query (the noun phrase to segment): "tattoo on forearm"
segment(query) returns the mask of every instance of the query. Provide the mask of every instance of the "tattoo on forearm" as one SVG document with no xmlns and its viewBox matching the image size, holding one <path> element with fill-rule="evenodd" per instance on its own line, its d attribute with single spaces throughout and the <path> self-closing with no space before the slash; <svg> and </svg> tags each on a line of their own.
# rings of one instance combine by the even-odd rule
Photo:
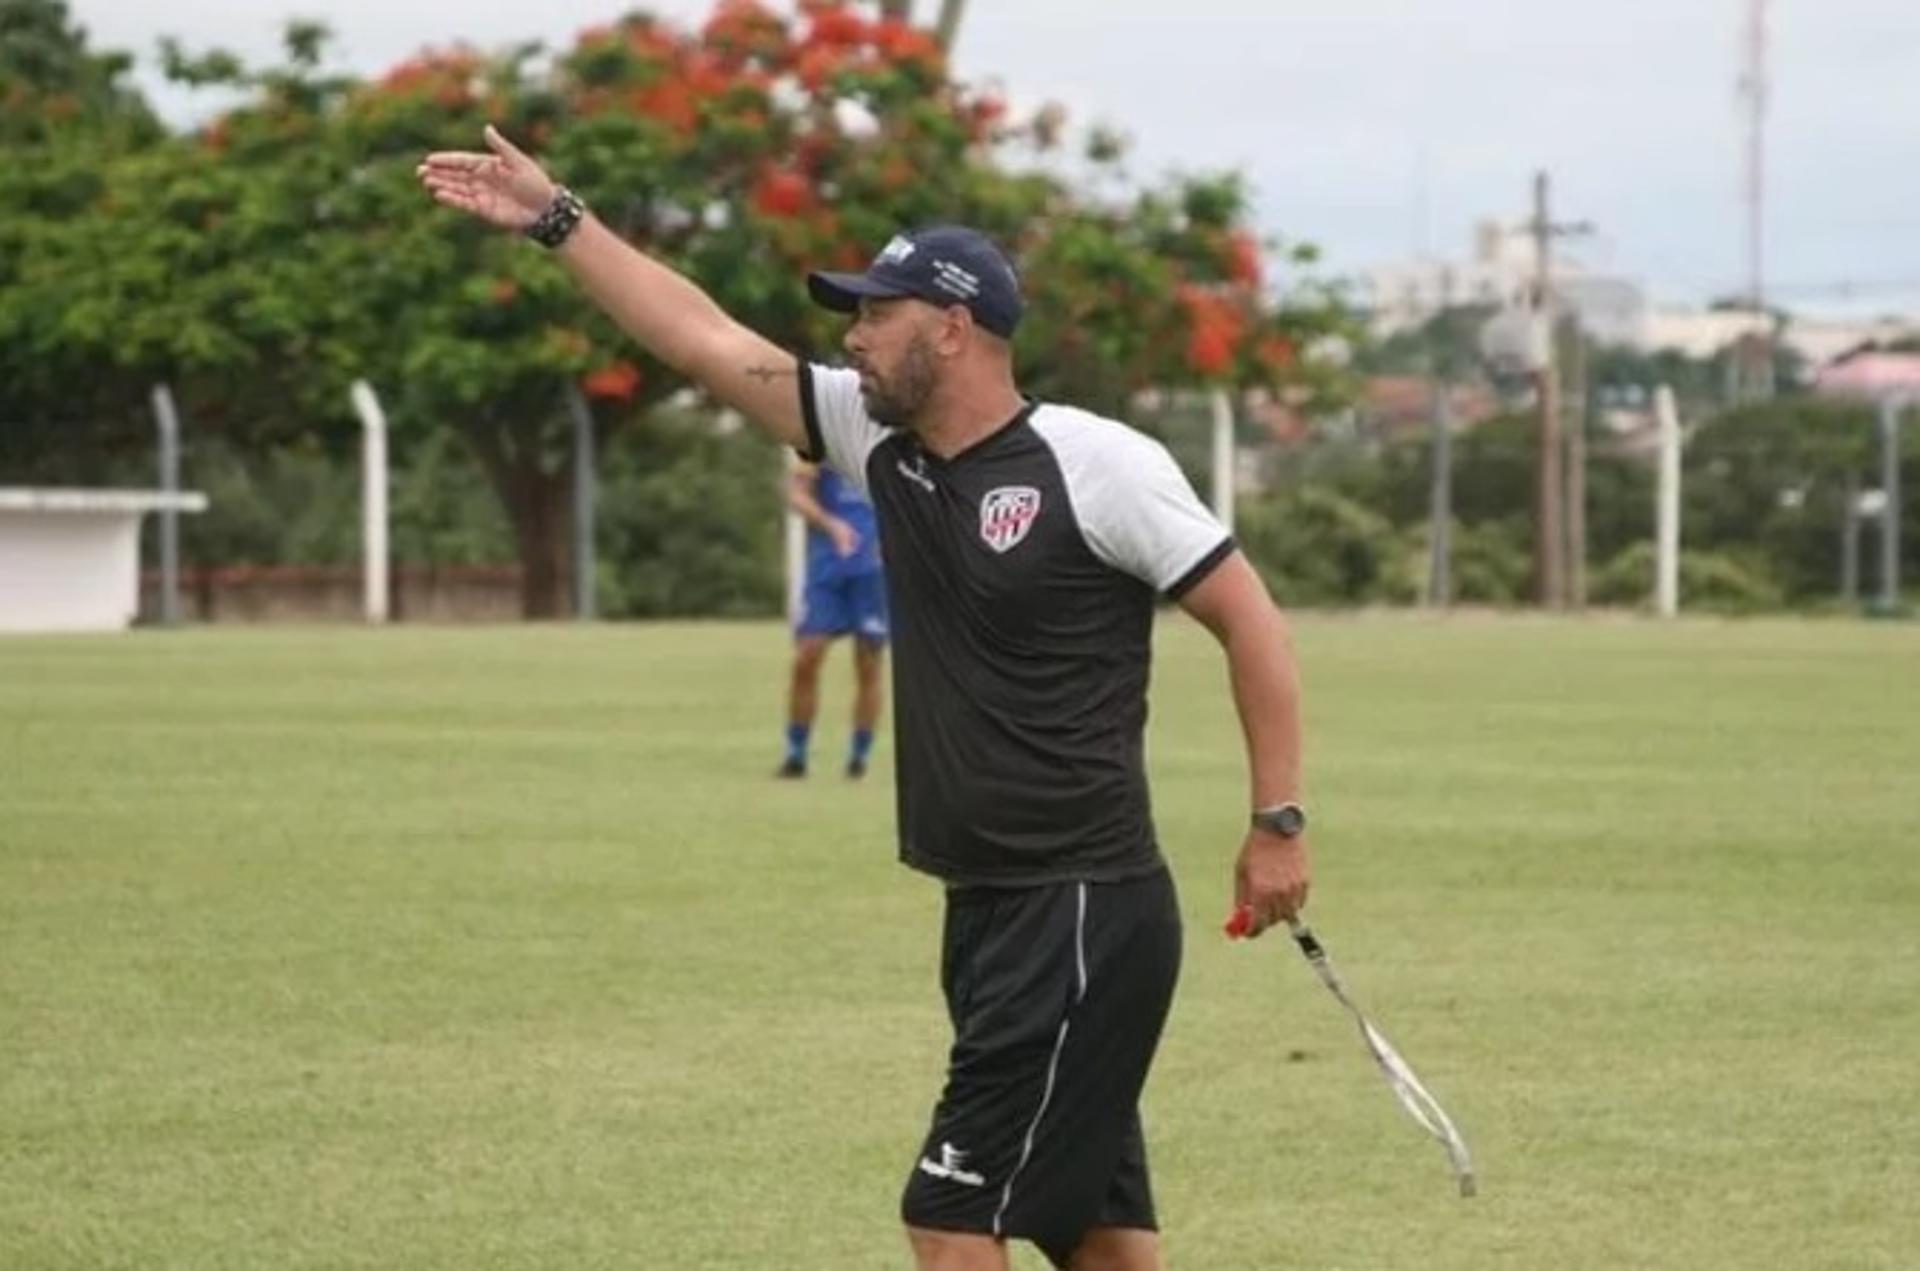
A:
<svg viewBox="0 0 1920 1271">
<path fill-rule="evenodd" d="M 791 378 L 797 375 L 797 369 L 792 366 L 774 366 L 758 365 L 747 368 L 746 373 L 749 377 L 769 383 L 777 379 Z"/>
</svg>

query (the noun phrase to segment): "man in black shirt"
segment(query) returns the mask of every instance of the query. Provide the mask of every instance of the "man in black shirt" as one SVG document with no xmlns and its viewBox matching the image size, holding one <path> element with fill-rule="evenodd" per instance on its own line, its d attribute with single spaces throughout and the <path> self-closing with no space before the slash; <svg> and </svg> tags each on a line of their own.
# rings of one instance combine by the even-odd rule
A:
<svg viewBox="0 0 1920 1271">
<path fill-rule="evenodd" d="M 1007 1267 L 1005 1240 L 1030 1239 L 1059 1267 L 1140 1271 L 1161 1266 L 1138 1102 L 1178 976 L 1181 919 L 1153 831 L 1141 748 L 1155 598 L 1173 599 L 1222 640 L 1247 744 L 1253 815 L 1235 867 L 1234 896 L 1258 933 L 1305 904 L 1309 869 L 1300 794 L 1300 693 L 1287 627 L 1258 578 L 1158 444 L 1110 419 L 1023 398 L 1014 384 L 1010 343 L 1023 306 L 1016 274 L 997 248 L 973 230 L 946 226 L 895 238 L 862 274 L 813 274 L 808 283 L 817 302 L 852 315 L 844 371 L 797 361 L 730 318 L 690 281 L 625 244 L 492 128 L 486 153 L 431 154 L 419 171 L 434 198 L 549 246 L 586 290 L 639 343 L 810 459 L 828 463 L 868 494 L 879 512 L 893 614 L 900 858 L 948 886 L 942 980 L 955 1032 L 947 1080 L 903 1196 L 903 1219 L 922 1271 Z"/>
</svg>

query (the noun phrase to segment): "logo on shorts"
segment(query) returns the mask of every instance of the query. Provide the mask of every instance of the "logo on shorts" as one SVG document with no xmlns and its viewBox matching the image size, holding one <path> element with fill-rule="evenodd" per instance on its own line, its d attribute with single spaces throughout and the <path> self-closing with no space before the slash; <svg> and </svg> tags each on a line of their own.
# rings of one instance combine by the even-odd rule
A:
<svg viewBox="0 0 1920 1271">
<path fill-rule="evenodd" d="M 1005 554 L 1026 538 L 1041 509 L 1041 492 L 1031 486 L 1005 486 L 992 490 L 985 495 L 980 508 L 980 531 L 983 541 L 997 553 Z"/>
<path fill-rule="evenodd" d="M 968 1153 L 955 1147 L 949 1142 L 943 1142 L 940 1151 L 940 1161 L 936 1162 L 924 1155 L 917 1164 L 920 1171 L 933 1177 L 972 1187 L 980 1187 L 986 1185 L 983 1174 L 963 1169 Z"/>
</svg>

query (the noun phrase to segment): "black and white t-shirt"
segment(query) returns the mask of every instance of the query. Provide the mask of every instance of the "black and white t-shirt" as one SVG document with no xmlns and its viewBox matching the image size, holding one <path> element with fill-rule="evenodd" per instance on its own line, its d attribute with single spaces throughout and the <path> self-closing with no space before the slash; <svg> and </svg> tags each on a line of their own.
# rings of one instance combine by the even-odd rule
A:
<svg viewBox="0 0 1920 1271">
<path fill-rule="evenodd" d="M 911 433 L 878 425 L 864 409 L 857 372 L 801 363 L 800 388 L 812 459 L 829 463 L 867 491 L 878 513 L 893 626 L 897 794 L 901 860 L 954 884 L 1008 885 L 1124 878 L 1160 865 L 1142 760 L 1151 632 L 1156 593 L 1179 597 L 1233 552 L 1233 541 L 1199 500 L 1164 447 L 1120 423 L 1073 408 L 1035 403 L 998 431 L 949 459 L 925 453 Z"/>
</svg>

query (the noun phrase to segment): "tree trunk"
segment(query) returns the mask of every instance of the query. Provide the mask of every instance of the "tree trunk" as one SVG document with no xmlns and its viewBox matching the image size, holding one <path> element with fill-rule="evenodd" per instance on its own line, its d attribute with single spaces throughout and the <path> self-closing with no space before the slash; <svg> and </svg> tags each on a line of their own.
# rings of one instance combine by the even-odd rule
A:
<svg viewBox="0 0 1920 1271">
<path fill-rule="evenodd" d="M 942 0 L 935 30 L 936 37 L 941 47 L 950 53 L 953 47 L 965 10 L 965 0 Z"/>
<path fill-rule="evenodd" d="M 522 565 L 521 595 L 523 617 L 530 619 L 553 619 L 568 615 L 570 501 L 565 478 L 536 472 L 522 473 L 510 511 Z"/>
<path fill-rule="evenodd" d="M 521 606 L 524 619 L 552 619 L 570 612 L 568 597 L 571 513 L 570 470 L 564 465 L 556 472 L 545 471 L 536 446 L 515 446 L 502 428 L 487 422 L 465 430 L 509 519 L 515 538 L 521 570 Z"/>
</svg>

